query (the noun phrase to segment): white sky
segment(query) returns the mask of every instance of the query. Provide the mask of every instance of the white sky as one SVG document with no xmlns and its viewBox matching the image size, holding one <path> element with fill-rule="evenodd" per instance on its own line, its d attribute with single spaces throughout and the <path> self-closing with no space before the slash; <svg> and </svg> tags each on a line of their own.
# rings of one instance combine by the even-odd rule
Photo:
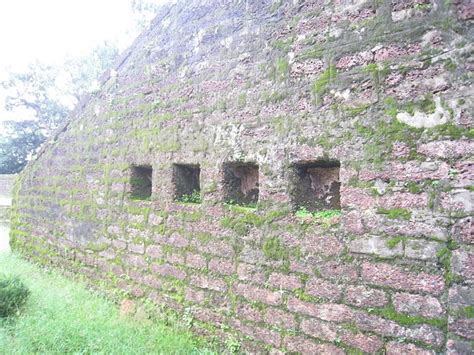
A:
<svg viewBox="0 0 474 355">
<path fill-rule="evenodd" d="M 36 59 L 48 63 L 60 62 L 66 55 L 79 55 L 84 54 L 97 45 L 106 41 L 117 41 L 123 51 L 132 41 L 131 34 L 133 30 L 133 15 L 131 9 L 131 0 L 0 0 L 0 81 L 5 79 L 9 68 L 17 72 Z M 3 108 L 3 101 L 0 93 L 0 121 L 8 118 Z M 164 3 L 168 0 L 154 0 L 155 3 Z"/>
</svg>

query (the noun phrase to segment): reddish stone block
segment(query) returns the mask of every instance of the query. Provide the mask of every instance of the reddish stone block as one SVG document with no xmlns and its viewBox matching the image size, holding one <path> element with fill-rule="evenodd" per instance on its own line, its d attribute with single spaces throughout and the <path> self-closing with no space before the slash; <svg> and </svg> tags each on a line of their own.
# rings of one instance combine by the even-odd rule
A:
<svg viewBox="0 0 474 355">
<path fill-rule="evenodd" d="M 454 239 L 459 242 L 469 244 L 474 244 L 474 227 L 472 221 L 473 217 L 468 217 L 457 221 L 452 229 L 452 234 Z"/>
<path fill-rule="evenodd" d="M 360 307 L 381 307 L 387 304 L 388 300 L 385 292 L 381 290 L 372 289 L 364 286 L 347 286 L 346 292 L 345 301 L 350 304 Z"/>
<path fill-rule="evenodd" d="M 382 46 L 376 50 L 374 58 L 375 62 L 382 62 L 390 60 L 403 56 L 412 55 L 416 54 L 420 52 L 421 48 L 420 44 L 410 44 L 403 47 L 396 45 L 390 45 Z"/>
<path fill-rule="evenodd" d="M 297 324 L 295 318 L 295 316 L 287 312 L 277 309 L 273 308 L 269 308 L 266 313 L 263 320 L 267 323 L 279 328 L 288 329 L 296 329 Z"/>
<path fill-rule="evenodd" d="M 454 333 L 462 337 L 470 340 L 474 340 L 474 318 L 463 318 L 459 319 L 449 321 L 448 329 L 449 331 Z"/>
<path fill-rule="evenodd" d="M 300 327 L 303 333 L 313 337 L 331 342 L 335 341 L 338 337 L 338 329 L 336 325 L 329 323 L 323 322 L 313 319 L 304 319 L 301 323 Z"/>
<path fill-rule="evenodd" d="M 417 273 L 404 270 L 400 267 L 382 263 L 376 264 L 365 262 L 362 266 L 362 278 L 368 282 L 376 285 L 389 287 L 397 289 L 408 290 L 413 291 L 430 293 L 435 295 L 439 295 L 443 292 L 445 285 L 443 277 L 440 275 L 435 275 L 422 272 Z"/>
<path fill-rule="evenodd" d="M 343 245 L 335 236 L 327 235 L 329 236 L 313 235 L 306 235 L 300 244 L 303 250 L 306 252 L 314 254 L 321 254 L 326 256 L 330 256 L 337 255 L 341 253 L 343 249 Z"/>
<path fill-rule="evenodd" d="M 393 303 L 396 310 L 401 313 L 406 313 L 412 315 L 425 317 L 430 318 L 438 318 L 444 314 L 443 308 L 438 300 L 434 297 L 428 296 L 415 295 L 407 293 L 397 293 L 392 296 Z"/>
<path fill-rule="evenodd" d="M 474 5 L 472 1 L 470 0 L 456 0 L 452 3 L 454 3 L 456 7 L 456 11 L 458 19 L 463 20 L 470 20 L 474 18 Z"/>
<path fill-rule="evenodd" d="M 377 203 L 379 207 L 387 209 L 396 208 L 424 208 L 428 206 L 429 196 L 425 193 L 415 194 L 399 192 L 395 192 L 394 194 L 382 196 Z"/>
<path fill-rule="evenodd" d="M 281 343 L 281 335 L 274 331 L 259 327 L 247 325 L 236 319 L 230 321 L 230 325 L 235 329 L 246 335 L 259 340 L 267 344 L 277 347 L 279 347 Z"/>
<path fill-rule="evenodd" d="M 395 162 L 388 163 L 384 169 L 380 172 L 368 171 L 361 171 L 359 175 L 359 180 L 368 181 L 378 179 L 387 180 L 392 179 L 396 179 L 400 181 L 417 181 L 429 179 L 436 180 L 444 179 L 448 178 L 450 167 L 446 162 L 426 162 L 420 163 L 417 161 L 410 161 L 405 163 Z"/>
<path fill-rule="evenodd" d="M 218 324 L 225 324 L 225 317 L 222 315 L 214 311 L 207 309 L 197 309 L 192 312 L 192 313 L 195 318 L 203 322 Z"/>
<path fill-rule="evenodd" d="M 282 296 L 281 293 L 255 287 L 247 284 L 240 283 L 234 286 L 234 293 L 238 295 L 242 296 L 252 301 L 256 301 L 271 305 L 277 306 L 281 304 L 282 300 Z"/>
<path fill-rule="evenodd" d="M 230 275 L 234 273 L 235 271 L 235 264 L 232 262 L 227 260 L 219 259 L 211 259 L 209 263 L 209 270 L 210 270 L 214 272 L 225 275 Z"/>
<path fill-rule="evenodd" d="M 237 316 L 241 319 L 251 321 L 257 323 L 257 322 L 261 322 L 263 319 L 262 312 L 254 307 L 248 304 L 242 303 L 244 304 L 239 304 L 237 307 Z"/>
<path fill-rule="evenodd" d="M 376 199 L 370 194 L 365 190 L 358 188 L 353 188 L 345 186 L 341 186 L 340 192 L 341 196 L 341 207 L 346 208 L 350 207 L 354 207 L 362 209 L 367 209 L 371 208 L 376 205 Z"/>
<path fill-rule="evenodd" d="M 278 273 L 271 273 L 270 277 L 268 282 L 270 286 L 277 288 L 291 290 L 297 289 L 303 287 L 303 285 L 300 280 L 299 277 L 295 276 L 282 274 Z"/>
<path fill-rule="evenodd" d="M 437 328 L 427 325 L 412 326 L 408 328 L 401 326 L 393 321 L 361 312 L 354 313 L 353 323 L 362 330 L 373 332 L 385 336 L 413 339 L 414 340 L 423 342 L 430 345 L 441 346 L 444 342 L 444 333 Z"/>
<path fill-rule="evenodd" d="M 205 300 L 206 298 L 206 294 L 204 291 L 192 289 L 193 288 L 187 288 L 185 291 L 185 297 L 186 301 L 194 303 L 202 304 Z"/>
<path fill-rule="evenodd" d="M 323 355 L 342 355 L 346 353 L 343 350 L 331 344 L 325 344 L 315 343 L 301 336 L 286 336 L 283 341 L 283 346 L 291 352 L 298 352 L 302 354 L 309 355 L 319 354 Z"/>
<path fill-rule="evenodd" d="M 207 244 L 198 248 L 200 251 L 213 255 L 228 258 L 232 258 L 235 254 L 234 250 L 232 246 L 225 242 L 219 241 L 212 241 Z"/>
<path fill-rule="evenodd" d="M 265 281 L 265 275 L 263 269 L 257 266 L 249 264 L 241 263 L 239 263 L 237 267 L 237 273 L 239 280 L 244 281 L 250 281 L 256 283 L 264 283 Z"/>
<path fill-rule="evenodd" d="M 160 258 L 163 256 L 162 247 L 158 245 L 152 245 L 146 247 L 146 255 L 151 257 L 154 258 Z"/>
<path fill-rule="evenodd" d="M 322 277 L 338 281 L 354 281 L 358 279 L 358 272 L 355 266 L 344 263 L 340 261 L 330 261 L 322 264 L 318 265 L 318 270 Z"/>
<path fill-rule="evenodd" d="M 458 249 L 458 250 L 453 251 L 452 256 L 451 262 L 452 268 L 454 274 L 460 276 L 466 280 L 474 281 L 474 253 L 467 250 Z"/>
<path fill-rule="evenodd" d="M 352 234 L 357 235 L 361 235 L 365 233 L 366 231 L 365 226 L 364 228 L 362 217 L 360 212 L 358 211 L 352 211 L 348 213 L 344 213 L 342 217 L 342 223 L 346 231 L 347 231 Z"/>
<path fill-rule="evenodd" d="M 375 336 L 367 335 L 360 333 L 353 333 L 349 331 L 345 331 L 340 334 L 340 339 L 345 343 L 353 347 L 361 350 L 367 353 L 375 353 L 383 346 L 383 342 L 380 338 Z"/>
<path fill-rule="evenodd" d="M 156 289 L 161 289 L 162 285 L 162 281 L 156 278 L 152 275 L 147 275 L 143 278 L 142 282 L 143 284 Z"/>
<path fill-rule="evenodd" d="M 213 290 L 216 291 L 220 292 L 224 292 L 227 290 L 227 286 L 225 282 L 222 280 L 214 278 L 212 278 L 202 275 L 194 275 L 192 276 L 191 277 L 190 284 L 200 288 Z"/>
<path fill-rule="evenodd" d="M 417 148 L 417 152 L 424 155 L 434 158 L 449 159 L 455 159 L 474 154 L 474 142 L 467 140 L 460 140 L 456 141 L 436 141 L 422 144 Z"/>
<path fill-rule="evenodd" d="M 307 283 L 305 290 L 305 292 L 313 296 L 318 297 L 326 298 L 331 300 L 336 301 L 340 299 L 342 295 L 342 286 L 337 285 L 327 281 L 317 278 L 311 278 Z"/>
<path fill-rule="evenodd" d="M 186 272 L 174 266 L 167 264 L 152 264 L 151 268 L 153 272 L 158 273 L 163 276 L 172 277 L 177 279 L 184 280 L 186 277 Z"/>
<path fill-rule="evenodd" d="M 336 68 L 338 69 L 347 70 L 355 66 L 365 65 L 368 63 L 373 61 L 373 53 L 369 51 L 366 51 L 358 53 L 348 56 L 345 56 L 339 59 L 336 63 Z"/>
<path fill-rule="evenodd" d="M 391 341 L 386 344 L 386 354 L 389 355 L 434 355 L 435 353 L 434 351 L 421 348 L 413 344 L 406 343 L 402 343 Z"/>
<path fill-rule="evenodd" d="M 147 264 L 143 256 L 139 255 L 126 255 L 125 257 L 124 255 L 123 261 L 126 265 L 135 267 L 139 268 L 143 268 L 147 266 Z"/>
<path fill-rule="evenodd" d="M 289 311 L 292 312 L 304 314 L 317 318 L 328 321 L 341 322 L 346 321 L 350 321 L 354 315 L 354 311 L 350 308 L 344 305 L 338 304 L 326 303 L 328 304 L 315 304 L 294 298 L 289 298 L 287 306 Z"/>
<path fill-rule="evenodd" d="M 168 245 L 173 246 L 177 248 L 184 248 L 188 246 L 189 244 L 189 240 L 186 238 L 182 236 L 177 233 L 173 233 L 173 234 L 168 237 L 169 238 L 164 239 L 164 243 Z"/>
<path fill-rule="evenodd" d="M 206 259 L 200 255 L 196 254 L 188 253 L 186 256 L 186 265 L 193 268 L 200 269 L 205 269 L 207 265 Z"/>
</svg>

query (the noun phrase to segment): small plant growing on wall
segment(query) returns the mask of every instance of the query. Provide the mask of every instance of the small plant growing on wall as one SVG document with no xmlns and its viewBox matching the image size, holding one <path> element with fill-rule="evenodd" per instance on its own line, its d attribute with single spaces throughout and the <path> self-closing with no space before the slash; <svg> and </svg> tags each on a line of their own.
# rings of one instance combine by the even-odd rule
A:
<svg viewBox="0 0 474 355">
<path fill-rule="evenodd" d="M 0 317 L 4 318 L 16 315 L 22 307 L 26 302 L 30 293 L 29 289 L 26 286 L 18 277 L 9 276 L 5 275 L 0 275 Z"/>
<path fill-rule="evenodd" d="M 177 201 L 185 203 L 192 203 L 197 204 L 201 203 L 201 196 L 199 191 L 198 190 L 194 190 L 192 193 L 188 194 L 184 194 L 177 198 Z"/>
</svg>

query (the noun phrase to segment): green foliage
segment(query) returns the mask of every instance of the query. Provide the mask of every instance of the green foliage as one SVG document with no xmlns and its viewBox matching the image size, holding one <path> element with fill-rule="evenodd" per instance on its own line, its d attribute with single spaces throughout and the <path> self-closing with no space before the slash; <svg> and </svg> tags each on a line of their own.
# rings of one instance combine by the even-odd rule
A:
<svg viewBox="0 0 474 355">
<path fill-rule="evenodd" d="M 308 211 L 306 207 L 302 206 L 297 210 L 295 214 L 297 217 L 301 217 L 303 218 L 308 217 L 312 217 L 318 219 L 329 219 L 340 216 L 342 211 L 338 210 L 328 210 L 316 211 L 312 212 Z"/>
<path fill-rule="evenodd" d="M 421 186 L 418 183 L 414 182 L 409 182 L 405 184 L 409 192 L 412 193 L 417 194 L 422 192 L 423 190 Z"/>
<path fill-rule="evenodd" d="M 270 91 L 266 91 L 262 93 L 261 97 L 262 101 L 266 104 L 272 103 L 276 103 L 282 101 L 288 96 L 287 93 L 283 92 L 278 92 L 274 91 L 268 92 Z"/>
<path fill-rule="evenodd" d="M 469 306 L 465 306 L 465 307 L 460 309 L 458 312 L 458 316 L 463 317 L 470 318 L 474 318 L 474 306 L 470 305 Z"/>
<path fill-rule="evenodd" d="M 454 250 L 459 247 L 456 241 L 450 240 L 446 243 L 446 247 L 439 250 L 436 255 L 438 259 L 438 261 L 442 266 L 445 270 L 444 278 L 447 285 L 449 285 L 455 280 L 455 276 L 452 272 L 451 265 L 452 250 Z"/>
<path fill-rule="evenodd" d="M 190 203 L 197 204 L 201 203 L 201 196 L 200 191 L 196 190 L 189 194 L 184 194 L 177 199 L 177 201 L 185 203 Z"/>
<path fill-rule="evenodd" d="M 210 354 L 210 350 L 200 349 L 203 345 L 187 331 L 184 325 L 176 320 L 167 322 L 173 326 L 167 326 L 165 316 L 151 318 L 143 311 L 129 317 L 121 316 L 115 304 L 96 293 L 87 290 L 85 286 L 67 279 L 56 272 L 41 269 L 10 254 L 1 253 L 0 258 L 0 269 L 10 269 L 29 277 L 24 280 L 33 295 L 28 303 L 28 311 L 21 314 L 12 321 L 0 321 L 0 352 L 7 354 L 161 354 L 181 353 L 186 354 Z"/>
<path fill-rule="evenodd" d="M 390 209 L 378 208 L 376 213 L 386 215 L 387 218 L 392 219 L 397 219 L 410 220 L 411 216 L 411 211 L 408 210 L 404 208 L 396 208 Z"/>
<path fill-rule="evenodd" d="M 42 131 L 38 126 L 38 121 L 28 120 L 26 121 L 7 121 L 3 122 L 5 133 L 4 135 L 0 135 L 0 174 L 12 174 L 20 172 L 26 165 L 30 156 L 44 141 L 46 137 Z"/>
<path fill-rule="evenodd" d="M 286 259 L 288 256 L 288 248 L 284 247 L 279 237 L 270 237 L 272 238 L 267 238 L 264 242 L 262 248 L 264 255 L 268 258 L 274 260 L 279 260 Z"/>
<path fill-rule="evenodd" d="M 330 65 L 319 77 L 319 78 L 314 81 L 312 85 L 312 92 L 314 96 L 318 101 L 320 97 L 326 90 L 328 85 L 335 79 L 337 75 L 337 71 L 335 66 L 334 65 Z"/>
<path fill-rule="evenodd" d="M 419 316 L 415 316 L 398 313 L 395 309 L 393 305 L 388 305 L 383 308 L 377 309 L 368 309 L 370 314 L 375 314 L 394 321 L 401 325 L 406 326 L 410 326 L 418 324 L 427 324 L 443 329 L 445 329 L 447 325 L 447 319 L 436 319 L 427 318 Z"/>
<path fill-rule="evenodd" d="M 302 60 L 314 58 L 319 58 L 323 56 L 323 49 L 318 45 L 314 45 L 314 46 L 306 50 L 301 54 L 298 56 L 298 60 Z"/>
<path fill-rule="evenodd" d="M 24 72 L 11 72 L 6 80 L 2 81 L 0 85 L 6 91 L 5 108 L 17 116 L 14 120 L 5 123 L 6 132 L 0 136 L 0 173 L 15 173 L 21 170 L 38 148 L 52 132 L 64 123 L 70 112 L 84 94 L 93 92 L 99 89 L 98 79 L 114 60 L 118 53 L 117 48 L 104 44 L 95 48 L 84 57 L 69 58 L 58 65 L 50 65 L 39 62 L 31 63 Z"/>
<path fill-rule="evenodd" d="M 9 317 L 18 314 L 20 309 L 26 302 L 30 293 L 29 289 L 26 286 L 18 277 L 4 275 L 0 275 L 0 317 Z"/>
<path fill-rule="evenodd" d="M 283 81 L 287 79 L 289 72 L 289 65 L 288 61 L 284 58 L 279 58 L 276 60 L 275 67 L 275 81 Z"/>
<path fill-rule="evenodd" d="M 385 242 L 387 243 L 385 243 L 388 248 L 393 249 L 400 243 L 406 240 L 406 238 L 404 237 L 399 236 L 391 238 L 390 239 Z"/>
<path fill-rule="evenodd" d="M 232 337 L 231 337 L 227 339 L 225 343 L 226 353 L 233 354 L 238 354 L 241 346 L 240 342 L 236 339 Z"/>
<path fill-rule="evenodd" d="M 272 42 L 272 47 L 279 49 L 286 53 L 290 51 L 292 43 L 293 43 L 294 39 L 294 37 L 288 37 L 290 38 L 282 39 L 278 39 Z"/>
</svg>

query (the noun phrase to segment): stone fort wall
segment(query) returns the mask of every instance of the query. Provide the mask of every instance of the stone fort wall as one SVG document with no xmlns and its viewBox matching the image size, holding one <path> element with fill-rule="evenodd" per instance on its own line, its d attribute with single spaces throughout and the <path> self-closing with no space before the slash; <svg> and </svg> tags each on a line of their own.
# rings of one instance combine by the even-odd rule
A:
<svg viewBox="0 0 474 355">
<path fill-rule="evenodd" d="M 151 25 L 104 78 L 102 90 L 81 103 L 70 121 L 21 175 L 15 189 L 11 236 L 11 247 L 39 262 L 49 263 L 88 277 L 91 283 L 123 290 L 131 299 L 149 300 L 186 316 L 199 334 L 239 340 L 245 350 L 256 352 L 281 351 L 308 353 L 380 352 L 429 354 L 437 352 L 460 354 L 472 352 L 474 263 L 472 223 L 473 143 L 472 96 L 472 22 L 474 11 L 471 1 L 412 0 L 348 1 L 216 1 L 192 0 L 164 6 Z"/>
</svg>

